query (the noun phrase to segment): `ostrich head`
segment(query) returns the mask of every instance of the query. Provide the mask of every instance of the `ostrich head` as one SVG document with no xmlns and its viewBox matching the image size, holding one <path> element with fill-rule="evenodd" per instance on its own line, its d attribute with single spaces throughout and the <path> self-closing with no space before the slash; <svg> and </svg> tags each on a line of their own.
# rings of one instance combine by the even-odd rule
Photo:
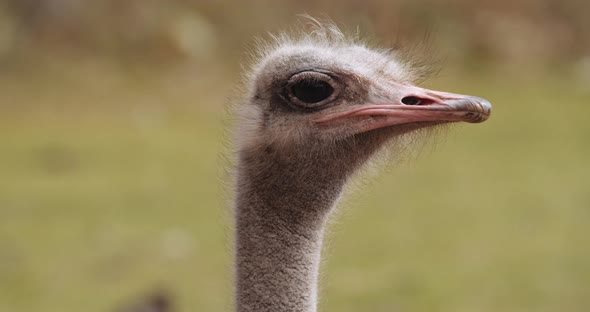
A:
<svg viewBox="0 0 590 312">
<path fill-rule="evenodd" d="M 248 176 L 262 176 L 264 184 L 284 185 L 283 192 L 298 186 L 310 191 L 305 181 L 313 180 L 318 188 L 344 184 L 348 176 L 368 159 L 387 142 L 406 133 L 442 124 L 462 121 L 473 123 L 485 121 L 491 113 L 491 104 L 482 98 L 430 90 L 416 86 L 415 82 L 422 77 L 421 70 L 412 65 L 411 61 L 403 58 L 401 53 L 371 49 L 358 40 L 346 38 L 334 25 L 317 24 L 315 29 L 296 38 L 284 36 L 275 37 L 273 43 L 264 46 L 260 57 L 247 78 L 247 96 L 240 105 L 241 115 L 238 131 L 238 147 L 243 170 L 250 170 Z M 288 183 L 279 181 L 268 183 L 268 170 L 275 170 L 273 177 L 288 179 Z"/>
<path fill-rule="evenodd" d="M 247 93 L 239 106 L 240 114 L 237 137 L 238 158 L 237 171 L 236 218 L 237 303 L 238 311 L 316 311 L 319 262 L 324 226 L 349 177 L 387 142 L 402 143 L 397 138 L 406 133 L 440 124 L 460 121 L 481 122 L 489 117 L 491 109 L 489 102 L 480 98 L 423 89 L 413 84 L 421 74 L 398 54 L 370 49 L 358 41 L 346 39 L 335 26 L 318 24 L 315 30 L 296 39 L 277 37 L 273 44 L 265 46 L 250 75 L 246 77 Z"/>
<path fill-rule="evenodd" d="M 475 123 L 484 121 L 490 116 L 491 104 L 482 98 L 424 89 L 415 85 L 415 81 L 421 77 L 421 71 L 395 52 L 372 50 L 357 40 L 346 38 L 335 26 L 318 24 L 315 30 L 298 38 L 276 37 L 273 43 L 264 47 L 262 55 L 248 78 L 248 95 L 242 106 L 242 123 L 239 131 L 241 148 L 270 147 L 287 152 L 297 149 L 297 153 L 313 152 L 333 152 L 354 147 L 354 153 L 371 153 L 388 139 L 418 129 L 426 128 L 441 124 L 461 121 Z"/>
</svg>

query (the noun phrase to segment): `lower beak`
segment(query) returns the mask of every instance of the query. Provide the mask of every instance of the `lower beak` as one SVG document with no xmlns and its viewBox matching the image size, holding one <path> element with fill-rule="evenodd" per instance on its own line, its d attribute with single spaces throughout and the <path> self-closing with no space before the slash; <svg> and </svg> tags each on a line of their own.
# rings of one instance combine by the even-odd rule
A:
<svg viewBox="0 0 590 312">
<path fill-rule="evenodd" d="M 364 117 L 372 118 L 372 122 L 364 123 L 363 130 L 367 131 L 390 126 L 413 123 L 426 122 L 440 123 L 449 122 L 460 122 L 478 123 L 489 119 L 492 107 L 489 101 L 478 97 L 429 90 L 412 86 L 400 85 L 396 90 L 396 94 L 386 98 L 381 97 L 371 99 L 368 104 L 345 111 L 325 116 L 315 122 L 322 124 L 330 123 L 345 119 Z"/>
</svg>

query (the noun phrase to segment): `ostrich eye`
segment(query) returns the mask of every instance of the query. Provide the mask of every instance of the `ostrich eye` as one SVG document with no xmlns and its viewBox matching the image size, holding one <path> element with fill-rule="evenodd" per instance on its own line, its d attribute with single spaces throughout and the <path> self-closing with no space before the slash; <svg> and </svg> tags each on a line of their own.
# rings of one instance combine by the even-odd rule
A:
<svg viewBox="0 0 590 312">
<path fill-rule="evenodd" d="M 291 106 L 308 110 L 315 110 L 323 108 L 333 101 L 337 96 L 341 88 L 335 75 L 313 70 L 309 70 L 307 71 L 299 72 L 290 77 L 284 90 L 285 94 L 290 102 Z"/>
<path fill-rule="evenodd" d="M 291 91 L 293 96 L 299 100 L 304 103 L 311 104 L 318 103 L 326 99 L 331 96 L 334 91 L 333 87 L 328 83 L 324 81 L 316 79 L 306 79 L 298 82 L 291 86 Z"/>
</svg>

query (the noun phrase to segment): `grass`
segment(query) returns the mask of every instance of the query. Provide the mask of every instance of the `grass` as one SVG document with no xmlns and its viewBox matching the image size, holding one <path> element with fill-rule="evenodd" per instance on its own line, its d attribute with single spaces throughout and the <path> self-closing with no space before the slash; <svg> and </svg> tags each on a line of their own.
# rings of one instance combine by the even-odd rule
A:
<svg viewBox="0 0 590 312">
<path fill-rule="evenodd" d="M 181 75 L 177 80 L 153 80 L 92 69 L 92 74 L 38 75 L 32 82 L 27 76 L 3 78 L 0 88 L 0 312 L 51 311 L 107 311 L 160 287 L 172 293 L 179 311 L 228 311 L 231 304 L 231 274 L 227 208 L 223 191 L 219 155 L 223 144 L 222 99 L 212 91 L 225 91 L 226 81 L 218 77 L 210 81 Z M 586 311 L 590 303 L 590 193 L 587 186 L 590 173 L 589 89 L 574 89 L 570 81 L 542 76 L 527 81 L 489 75 L 458 80 L 438 79 L 431 84 L 435 88 L 484 96 L 494 103 L 494 115 L 486 124 L 457 126 L 433 149 L 426 148 L 419 158 L 391 168 L 347 203 L 329 238 L 322 282 L 322 311 Z"/>
</svg>

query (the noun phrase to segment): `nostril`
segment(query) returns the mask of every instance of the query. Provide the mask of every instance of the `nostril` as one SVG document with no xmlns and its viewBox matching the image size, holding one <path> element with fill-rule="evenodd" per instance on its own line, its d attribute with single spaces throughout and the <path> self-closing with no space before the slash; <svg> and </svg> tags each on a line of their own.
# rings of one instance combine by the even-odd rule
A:
<svg viewBox="0 0 590 312">
<path fill-rule="evenodd" d="M 409 96 L 401 99 L 401 101 L 403 104 L 410 105 L 420 105 L 422 101 L 421 100 L 420 98 L 413 96 Z"/>
</svg>

